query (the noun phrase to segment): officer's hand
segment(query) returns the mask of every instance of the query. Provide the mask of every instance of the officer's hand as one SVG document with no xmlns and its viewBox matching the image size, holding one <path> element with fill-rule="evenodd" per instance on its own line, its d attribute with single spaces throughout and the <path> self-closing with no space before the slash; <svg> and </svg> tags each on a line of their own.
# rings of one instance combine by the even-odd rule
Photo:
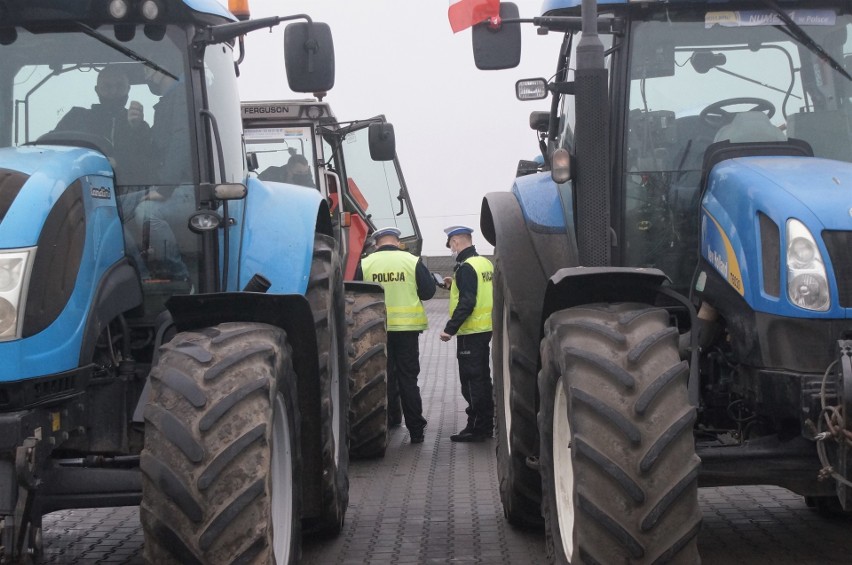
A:
<svg viewBox="0 0 852 565">
<path fill-rule="evenodd" d="M 453 279 L 452 278 L 447 276 L 448 277 L 444 277 L 444 287 L 448 290 L 451 288 Z"/>
<path fill-rule="evenodd" d="M 452 337 L 453 336 L 449 334 L 443 331 L 442 331 L 440 335 L 440 337 L 441 341 L 448 342 Z"/>
<path fill-rule="evenodd" d="M 128 110 L 128 121 L 132 127 L 136 127 L 142 123 L 144 119 L 144 109 L 142 105 L 137 101 L 131 101 Z"/>
</svg>

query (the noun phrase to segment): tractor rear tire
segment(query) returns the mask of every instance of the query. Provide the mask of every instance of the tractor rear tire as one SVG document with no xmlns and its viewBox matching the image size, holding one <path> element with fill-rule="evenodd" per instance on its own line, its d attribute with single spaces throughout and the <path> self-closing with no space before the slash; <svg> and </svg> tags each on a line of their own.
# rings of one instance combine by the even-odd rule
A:
<svg viewBox="0 0 852 565">
<path fill-rule="evenodd" d="M 500 268 L 500 260 L 498 255 L 495 268 L 493 312 L 494 312 L 492 360 L 496 410 L 497 434 L 496 458 L 501 499 L 505 516 L 511 524 L 524 527 L 542 528 L 544 523 L 541 513 L 541 479 L 539 473 L 527 465 L 527 459 L 536 455 L 539 441 L 536 419 L 536 365 L 538 353 L 537 331 L 524 330 Z"/>
<path fill-rule="evenodd" d="M 350 402 L 350 457 L 357 459 L 376 458 L 384 456 L 388 443 L 387 349 L 386 310 L 383 295 L 376 293 L 363 293 L 346 291 L 346 318 L 350 328 L 350 376 L 349 380 Z"/>
<path fill-rule="evenodd" d="M 678 357 L 677 330 L 669 326 L 667 311 L 643 304 L 588 305 L 558 311 L 547 319 L 542 347 L 542 367 L 539 377 L 542 490 L 547 549 L 556 563 L 655 563 L 698 564 L 697 538 L 701 517 L 697 494 L 698 460 L 696 456 L 692 428 L 697 414 L 687 399 L 688 364 Z"/>
<path fill-rule="evenodd" d="M 143 491 L 140 515 L 145 536 L 144 555 L 146 562 L 161 564 L 254 563 L 293 564 L 300 558 L 301 467 L 298 406 L 291 350 L 284 330 L 259 323 L 225 323 L 211 328 L 179 334 L 163 348 L 161 358 L 150 374 L 151 394 L 144 413 L 146 429 L 145 444 L 141 457 Z"/>
<path fill-rule="evenodd" d="M 314 241 L 313 257 L 306 296 L 313 312 L 319 359 L 319 376 L 321 400 L 322 469 L 305 471 L 320 473 L 322 477 L 322 508 L 319 516 L 305 520 L 302 525 L 306 533 L 317 533 L 335 535 L 341 531 L 349 499 L 349 481 L 348 477 L 349 457 L 348 421 L 349 411 L 349 368 L 346 347 L 345 302 L 340 261 L 336 241 L 328 235 L 316 234 Z"/>
</svg>

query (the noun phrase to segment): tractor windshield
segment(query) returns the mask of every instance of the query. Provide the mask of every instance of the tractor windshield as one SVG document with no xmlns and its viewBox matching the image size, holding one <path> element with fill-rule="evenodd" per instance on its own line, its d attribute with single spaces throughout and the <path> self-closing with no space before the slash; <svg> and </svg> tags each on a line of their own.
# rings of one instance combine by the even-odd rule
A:
<svg viewBox="0 0 852 565">
<path fill-rule="evenodd" d="M 3 28 L 0 38 L 0 148 L 30 145 L 59 145 L 95 149 L 107 157 L 115 173 L 115 195 L 125 230 L 126 247 L 130 258 L 134 258 L 143 279 L 191 281 L 192 269 L 187 269 L 185 258 L 199 255 L 199 238 L 187 229 L 187 218 L 195 209 L 196 161 L 193 157 L 194 127 L 188 107 L 187 32 L 178 26 L 102 25 L 92 28 L 75 21 L 44 28 Z"/>
<path fill-rule="evenodd" d="M 843 64 L 852 59 L 852 18 L 847 11 L 808 8 L 789 13 L 796 23 L 833 61 L 819 53 L 819 49 L 800 41 L 772 10 L 728 11 L 668 9 L 631 24 L 626 148 L 624 161 L 626 265 L 635 266 L 657 266 L 669 274 L 680 287 L 689 283 L 697 249 L 698 193 L 704 152 L 711 143 L 728 139 L 733 142 L 776 141 L 797 138 L 808 142 L 818 157 L 852 162 L 852 81 L 843 74 Z"/>
<path fill-rule="evenodd" d="M 167 73 L 159 72 L 80 31 L 65 33 L 31 33 L 22 28 L 17 28 L 14 42 L 0 44 L 0 146 L 16 146 L 35 143 L 72 145 L 76 138 L 83 147 L 97 148 L 109 158 L 115 170 L 117 183 L 123 185 L 173 184 L 192 182 L 193 174 L 183 63 L 185 58 L 182 46 L 186 44 L 185 32 L 176 28 L 164 37 L 151 40 L 140 28 L 137 33 L 100 26 L 96 32 L 109 38 L 122 37 L 121 45 L 153 61 Z M 168 132 L 163 129 L 167 121 L 171 122 Z"/>
</svg>

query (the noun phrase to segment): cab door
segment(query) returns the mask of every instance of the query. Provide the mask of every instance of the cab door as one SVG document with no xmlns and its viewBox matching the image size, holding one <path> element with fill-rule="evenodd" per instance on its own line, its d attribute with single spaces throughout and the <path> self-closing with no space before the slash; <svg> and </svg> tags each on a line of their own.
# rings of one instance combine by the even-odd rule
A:
<svg viewBox="0 0 852 565">
<path fill-rule="evenodd" d="M 326 129 L 323 137 L 327 156 L 332 154 L 331 164 L 341 179 L 341 192 L 344 212 L 349 212 L 362 218 L 371 232 L 381 227 L 395 227 L 401 230 L 401 241 L 406 249 L 416 255 L 420 254 L 422 247 L 422 237 L 399 162 L 395 152 L 393 160 L 379 161 L 372 159 L 369 144 L 369 124 L 374 123 L 387 123 L 383 115 L 362 122 L 356 127 L 346 126 L 344 135 L 339 134 L 340 130 Z M 359 250 L 351 248 L 350 253 L 358 254 Z"/>
</svg>

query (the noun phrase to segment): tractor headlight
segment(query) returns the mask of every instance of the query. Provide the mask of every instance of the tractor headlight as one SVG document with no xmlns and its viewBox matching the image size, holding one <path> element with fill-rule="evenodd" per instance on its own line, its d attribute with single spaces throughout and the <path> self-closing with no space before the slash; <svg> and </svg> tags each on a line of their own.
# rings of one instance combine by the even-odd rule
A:
<svg viewBox="0 0 852 565">
<path fill-rule="evenodd" d="M 802 308 L 815 311 L 825 311 L 829 309 L 830 301 L 830 295 L 825 266 L 813 235 L 800 221 L 793 219 L 787 221 L 787 251 L 786 255 L 787 267 L 787 283 L 788 297 L 793 303 Z"/>
<path fill-rule="evenodd" d="M 0 251 L 0 341 L 4 341 L 19 338 L 19 333 L 23 302 L 26 295 L 25 289 L 29 278 L 29 273 L 35 248 L 24 250 Z"/>
</svg>

